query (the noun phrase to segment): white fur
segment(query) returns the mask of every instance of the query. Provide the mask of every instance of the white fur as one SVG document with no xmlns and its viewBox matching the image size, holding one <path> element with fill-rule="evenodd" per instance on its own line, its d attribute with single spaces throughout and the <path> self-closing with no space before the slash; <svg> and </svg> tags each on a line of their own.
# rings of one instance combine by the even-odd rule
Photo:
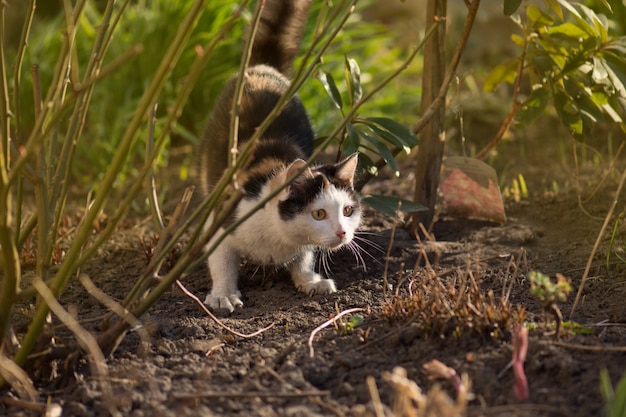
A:
<svg viewBox="0 0 626 417">
<path fill-rule="evenodd" d="M 284 221 L 279 217 L 278 202 L 287 197 L 287 190 L 269 202 L 245 221 L 232 233 L 226 237 L 209 257 L 208 263 L 213 283 L 212 292 L 205 298 L 205 304 L 215 309 L 227 310 L 231 312 L 237 307 L 243 306 L 237 284 L 239 264 L 242 256 L 250 259 L 259 264 L 271 264 L 286 265 L 289 269 L 294 283 L 299 290 L 308 294 L 321 293 L 331 293 L 337 291 L 334 282 L 330 279 L 325 279 L 314 271 L 315 249 L 336 250 L 351 242 L 360 223 L 360 211 L 355 209 L 350 218 L 343 215 L 344 206 L 357 204 L 348 193 L 332 186 L 292 220 Z M 270 192 L 271 181 L 263 188 L 259 200 L 241 200 L 236 213 L 237 219 L 249 211 Z M 326 217 L 322 220 L 313 219 L 312 212 L 320 209 L 326 210 Z"/>
</svg>

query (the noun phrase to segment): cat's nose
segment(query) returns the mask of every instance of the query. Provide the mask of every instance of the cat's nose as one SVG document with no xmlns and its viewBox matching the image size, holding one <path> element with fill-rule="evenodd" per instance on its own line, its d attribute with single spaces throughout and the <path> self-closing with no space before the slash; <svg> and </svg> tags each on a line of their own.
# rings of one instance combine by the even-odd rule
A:
<svg viewBox="0 0 626 417">
<path fill-rule="evenodd" d="M 336 236 L 338 236 L 340 238 L 344 238 L 346 234 L 346 232 L 342 230 L 340 230 L 336 232 Z"/>
</svg>

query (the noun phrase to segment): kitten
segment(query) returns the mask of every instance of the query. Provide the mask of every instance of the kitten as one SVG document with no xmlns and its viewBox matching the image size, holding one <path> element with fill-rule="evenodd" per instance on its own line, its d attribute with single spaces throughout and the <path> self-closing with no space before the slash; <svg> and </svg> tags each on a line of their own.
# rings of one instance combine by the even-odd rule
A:
<svg viewBox="0 0 626 417">
<path fill-rule="evenodd" d="M 324 278 L 314 271 L 315 250 L 330 252 L 351 244 L 361 219 L 360 202 L 352 186 L 358 159 L 355 154 L 338 163 L 308 168 L 292 183 L 228 235 L 209 257 L 208 264 L 212 280 L 212 290 L 205 300 L 206 304 L 214 309 L 231 311 L 243 305 L 237 283 L 240 258 L 244 257 L 263 265 L 272 264 L 287 266 L 297 289 L 308 294 L 336 292 L 333 280 Z M 298 49 L 310 4 L 310 0 L 267 0 L 253 46 L 250 66 L 246 72 L 243 96 L 240 109 L 239 147 L 246 143 L 289 86 L 288 76 Z M 244 194 L 234 214 L 236 220 L 251 210 L 259 201 L 282 185 L 307 164 L 303 161 L 312 155 L 314 134 L 302 102 L 294 96 L 285 108 L 264 133 L 253 150 L 252 162 L 239 176 Z M 202 192 L 206 197 L 226 169 L 229 155 L 228 142 L 230 115 L 236 80 L 232 77 L 219 97 L 204 132 L 198 151 L 198 181 Z"/>
</svg>

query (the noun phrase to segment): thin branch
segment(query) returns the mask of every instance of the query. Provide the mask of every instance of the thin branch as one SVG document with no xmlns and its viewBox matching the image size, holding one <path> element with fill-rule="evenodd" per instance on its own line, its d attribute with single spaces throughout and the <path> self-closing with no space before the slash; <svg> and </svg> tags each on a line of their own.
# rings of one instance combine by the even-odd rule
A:
<svg viewBox="0 0 626 417">
<path fill-rule="evenodd" d="M 284 398 L 293 399 L 311 397 L 317 397 L 330 395 L 330 391 L 323 391 L 316 390 L 312 391 L 290 392 L 251 391 L 243 392 L 220 392 L 216 391 L 193 394 L 175 394 L 173 397 L 178 400 L 188 400 L 208 398 L 235 398 L 239 399 L 270 398 Z"/>
<path fill-rule="evenodd" d="M 313 340 L 315 336 L 318 332 L 331 325 L 335 323 L 341 317 L 345 315 L 353 313 L 363 311 L 367 311 L 363 308 L 353 308 L 344 311 L 338 314 L 331 319 L 325 322 L 316 328 L 312 331 L 309 337 L 308 342 L 310 357 L 313 358 L 314 356 Z"/>
<path fill-rule="evenodd" d="M 570 317 L 572 317 L 580 299 L 587 278 L 589 274 L 592 263 L 606 229 L 612 217 L 614 210 L 617 205 L 623 186 L 626 180 L 626 169 L 624 169 L 616 192 L 613 201 L 602 226 L 599 232 L 592 250 L 588 258 L 587 262 L 576 297 L 570 312 Z"/>
<path fill-rule="evenodd" d="M 233 102 L 231 110 L 229 138 L 229 166 L 234 167 L 237 159 L 239 130 L 239 113 L 243 97 L 244 86 L 246 78 L 246 72 L 249 65 L 252 53 L 252 49 L 257 31 L 265 5 L 265 1 L 259 1 L 256 8 L 250 31 L 247 38 L 242 57 L 239 72 L 237 76 Z"/>
<path fill-rule="evenodd" d="M 87 292 L 97 300 L 120 317 L 136 330 L 142 342 L 142 349 L 148 348 L 150 341 L 150 336 L 148 332 L 139 320 L 131 312 L 116 301 L 112 297 L 100 290 L 86 274 L 79 274 L 79 280 Z"/>
<path fill-rule="evenodd" d="M 470 3 L 466 2 L 468 13 L 466 17 L 459 41 L 454 52 L 443 82 L 438 94 L 429 107 L 422 115 L 417 123 L 412 127 L 412 132 L 416 134 L 420 132 L 432 119 L 437 113 L 439 109 L 443 104 L 449 87 L 455 76 L 457 68 L 467 42 L 480 4 L 480 0 L 475 0 Z M 437 24 L 439 22 L 434 22 L 433 25 Z"/>
<path fill-rule="evenodd" d="M 110 385 L 106 379 L 108 376 L 108 369 L 104 355 L 97 342 L 96 338 L 79 324 L 62 306 L 57 299 L 55 295 L 41 279 L 37 278 L 32 283 L 50 309 L 74 334 L 78 343 L 91 357 L 92 373 L 100 378 L 102 391 L 106 401 L 104 401 L 108 410 L 111 415 L 121 415 L 114 405 L 113 398 L 113 393 Z"/>
<path fill-rule="evenodd" d="M 598 352 L 626 352 L 626 346 L 594 346 L 563 342 L 553 341 L 548 343 L 551 345 L 558 346 L 571 349 L 580 350 L 584 350 Z"/>
<path fill-rule="evenodd" d="M 232 334 L 242 338 L 251 338 L 256 336 L 274 327 L 276 323 L 273 323 L 268 326 L 249 334 L 244 334 L 232 329 L 227 326 L 214 315 L 205 305 L 201 300 L 192 293 L 184 286 L 180 280 L 177 280 L 176 283 L 179 288 L 183 291 L 183 293 L 196 302 L 211 319 L 220 327 Z"/>
<path fill-rule="evenodd" d="M 154 134 L 157 117 L 158 102 L 155 101 L 150 112 L 148 119 L 148 128 L 146 141 L 145 164 L 150 170 L 145 186 L 149 204 L 152 219 L 157 231 L 161 232 L 165 227 L 162 212 L 159 204 L 153 165 L 153 161 L 150 157 L 154 148 Z"/>
<path fill-rule="evenodd" d="M 487 157 L 490 151 L 496 147 L 501 141 L 505 134 L 509 129 L 518 110 L 524 106 L 528 100 L 528 98 L 522 102 L 518 102 L 518 97 L 520 89 L 521 81 L 523 74 L 528 45 L 528 37 L 526 37 L 524 43 L 517 74 L 514 84 L 512 101 L 513 103 L 509 112 L 503 121 L 498 131 L 492 140 L 476 155 L 476 159 L 482 160 Z"/>
</svg>

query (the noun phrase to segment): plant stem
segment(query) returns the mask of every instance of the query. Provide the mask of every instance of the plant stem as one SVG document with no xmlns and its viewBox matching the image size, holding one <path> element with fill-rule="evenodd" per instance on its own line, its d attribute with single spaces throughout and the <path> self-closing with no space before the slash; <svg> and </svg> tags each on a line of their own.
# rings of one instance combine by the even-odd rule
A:
<svg viewBox="0 0 626 417">
<path fill-rule="evenodd" d="M 4 48 L 5 39 L 4 34 L 5 11 L 6 3 L 2 2 L 0 6 L 0 55 L 0 263 L 3 273 L 0 292 L 0 348 L 3 343 L 16 294 L 19 288 L 21 274 L 18 254 L 13 237 L 12 224 L 12 202 L 8 172 L 10 164 L 10 114 L 8 98 L 8 88 Z M 0 380 L 0 386 L 4 383 Z"/>
<path fill-rule="evenodd" d="M 265 1 L 258 1 L 250 31 L 246 40 L 246 44 L 244 48 L 239 71 L 237 76 L 231 112 L 229 135 L 229 161 L 228 166 L 234 167 L 237 159 L 239 131 L 239 112 L 243 95 L 246 73 L 249 64 L 255 37 L 265 5 Z"/>
<path fill-rule="evenodd" d="M 53 292 L 56 296 L 66 284 L 72 273 L 76 270 L 84 245 L 92 234 L 92 225 L 103 207 L 109 192 L 113 189 L 113 185 L 127 157 L 134 138 L 150 106 L 154 102 L 179 58 L 195 24 L 203 9 L 207 0 L 195 0 L 181 24 L 179 29 L 174 39 L 171 43 L 155 73 L 153 78 L 137 109 L 129 123 L 116 152 L 99 186 L 99 190 L 93 203 L 85 216 L 83 224 L 78 229 L 74 240 L 67 253 L 65 258 L 58 271 L 51 286 Z M 15 357 L 15 362 L 21 367 L 32 350 L 44 324 L 49 309 L 44 302 L 37 311 L 25 336 L 21 347 Z"/>
<path fill-rule="evenodd" d="M 623 187 L 626 180 L 626 169 L 624 169 L 623 173 L 622 173 L 618 187 L 615 194 L 610 208 L 606 216 L 603 224 L 599 232 L 591 252 L 588 258 L 586 266 L 574 302 L 570 311 L 570 321 L 579 302 L 585 283 L 590 271 L 595 255 L 602 240 L 606 229 L 612 217 L 614 210 L 617 205 Z"/>
</svg>

